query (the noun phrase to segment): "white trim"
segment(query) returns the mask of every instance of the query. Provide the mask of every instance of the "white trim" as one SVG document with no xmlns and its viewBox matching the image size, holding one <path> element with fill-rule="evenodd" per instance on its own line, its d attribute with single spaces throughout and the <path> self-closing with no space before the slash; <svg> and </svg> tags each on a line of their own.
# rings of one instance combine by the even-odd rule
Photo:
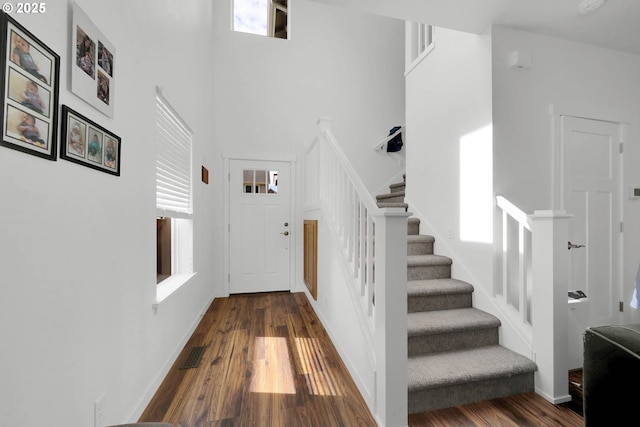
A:
<svg viewBox="0 0 640 427">
<path fill-rule="evenodd" d="M 193 277 L 198 273 L 187 273 L 185 274 L 176 274 L 172 275 L 156 285 L 156 298 L 152 306 L 156 311 L 160 304 L 163 301 L 185 284 Z"/>
<path fill-rule="evenodd" d="M 417 23 L 406 21 L 405 26 L 405 77 L 425 59 L 435 47 L 435 27 L 431 25 Z M 420 30 L 423 26 L 429 30 L 430 36 L 430 43 L 425 46 L 421 52 L 419 44 L 423 41 L 424 35 L 423 31 Z"/>
</svg>

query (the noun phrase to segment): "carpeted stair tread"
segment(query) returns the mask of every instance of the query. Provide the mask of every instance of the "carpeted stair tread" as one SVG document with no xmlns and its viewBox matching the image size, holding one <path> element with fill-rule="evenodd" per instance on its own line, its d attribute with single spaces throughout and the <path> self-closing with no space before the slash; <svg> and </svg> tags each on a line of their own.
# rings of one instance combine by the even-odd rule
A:
<svg viewBox="0 0 640 427">
<path fill-rule="evenodd" d="M 498 331 L 501 325 L 500 320 L 491 314 L 472 307 L 472 294 L 475 288 L 469 283 L 451 278 L 452 258 L 434 254 L 434 236 L 420 234 L 420 218 L 410 217 L 407 221 L 407 302 L 408 373 L 409 413 L 423 412 L 532 390 L 534 386 L 533 374 L 537 369 L 536 363 L 499 345 Z M 377 195 L 376 202 L 379 208 L 401 208 L 407 211 L 409 207 L 405 200 L 406 180 L 389 185 L 389 193 Z"/>
<path fill-rule="evenodd" d="M 415 242 L 422 242 L 433 243 L 435 242 L 435 238 L 433 236 L 429 235 L 408 235 L 407 237 L 407 241 L 408 243 Z"/>
<path fill-rule="evenodd" d="M 399 192 L 387 193 L 376 195 L 376 199 L 378 202 L 390 199 L 402 198 L 404 201 L 405 192 L 403 191 L 397 191 Z"/>
<path fill-rule="evenodd" d="M 390 184 L 389 187 L 390 191 L 393 192 L 400 191 L 404 191 L 406 184 L 405 182 L 397 182 L 399 183 Z"/>
<path fill-rule="evenodd" d="M 448 257 L 444 256 L 436 255 L 408 255 L 407 258 L 408 267 L 427 266 L 447 266 L 452 264 L 452 259 Z"/>
<path fill-rule="evenodd" d="M 408 282 L 408 297 L 419 296 L 425 296 L 446 295 L 453 294 L 470 293 L 474 291 L 474 286 L 466 282 L 450 278 L 445 279 L 409 280 Z"/>
<path fill-rule="evenodd" d="M 500 321 L 494 316 L 483 311 L 471 307 L 465 308 L 431 311 L 426 311 L 411 313 L 408 314 L 408 336 L 431 335 L 462 331 L 496 328 L 500 326 Z"/>
<path fill-rule="evenodd" d="M 537 370 L 536 364 L 527 358 L 504 347 L 497 345 L 411 357 L 408 361 L 408 388 L 409 392 L 441 386 L 474 382 L 493 378 L 510 377 L 515 375 L 532 373 Z"/>
<path fill-rule="evenodd" d="M 378 202 L 377 205 L 380 208 L 400 208 L 405 210 L 409 208 L 407 203 L 395 202 Z"/>
</svg>

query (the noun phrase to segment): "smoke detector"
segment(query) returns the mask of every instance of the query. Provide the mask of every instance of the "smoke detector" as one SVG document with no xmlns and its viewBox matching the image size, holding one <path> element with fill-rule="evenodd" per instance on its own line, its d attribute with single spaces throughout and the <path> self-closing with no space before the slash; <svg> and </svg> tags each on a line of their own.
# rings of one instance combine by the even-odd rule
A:
<svg viewBox="0 0 640 427">
<path fill-rule="evenodd" d="M 607 0 L 582 0 L 578 6 L 578 13 L 581 15 L 588 15 L 593 13 L 601 7 Z"/>
</svg>

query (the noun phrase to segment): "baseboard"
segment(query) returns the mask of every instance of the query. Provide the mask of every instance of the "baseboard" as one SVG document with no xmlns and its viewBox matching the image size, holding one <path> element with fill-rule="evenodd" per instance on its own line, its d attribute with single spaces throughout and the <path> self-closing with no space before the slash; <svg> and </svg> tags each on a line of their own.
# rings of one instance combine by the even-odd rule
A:
<svg viewBox="0 0 640 427">
<path fill-rule="evenodd" d="M 172 367 L 196 329 L 204 315 L 213 301 L 216 297 L 212 296 L 204 306 L 199 315 L 194 320 L 192 324 L 185 333 L 167 362 L 152 382 L 147 388 L 141 399 L 135 407 L 134 411 L 128 418 L 130 423 L 134 423 L 138 421 L 149 404 L 162 383 L 170 371 Z"/>
<path fill-rule="evenodd" d="M 553 397 L 543 392 L 537 388 L 536 387 L 535 392 L 546 400 L 555 405 L 557 405 L 563 403 L 570 402 L 572 399 L 571 395 L 569 394 L 563 396 Z"/>
</svg>

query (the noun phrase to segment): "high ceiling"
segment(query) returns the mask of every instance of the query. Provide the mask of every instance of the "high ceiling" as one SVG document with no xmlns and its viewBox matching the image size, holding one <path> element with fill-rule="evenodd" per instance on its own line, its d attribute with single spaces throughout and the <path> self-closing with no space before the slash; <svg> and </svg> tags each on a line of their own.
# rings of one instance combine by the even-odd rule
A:
<svg viewBox="0 0 640 427">
<path fill-rule="evenodd" d="M 640 55 L 640 0 L 604 0 L 604 4 L 591 14 L 581 15 L 578 10 L 582 1 L 595 2 L 599 0 L 313 0 L 318 2 L 365 11 L 376 14 L 458 30 L 479 33 L 485 32 L 494 24 L 500 25 Z"/>
</svg>

